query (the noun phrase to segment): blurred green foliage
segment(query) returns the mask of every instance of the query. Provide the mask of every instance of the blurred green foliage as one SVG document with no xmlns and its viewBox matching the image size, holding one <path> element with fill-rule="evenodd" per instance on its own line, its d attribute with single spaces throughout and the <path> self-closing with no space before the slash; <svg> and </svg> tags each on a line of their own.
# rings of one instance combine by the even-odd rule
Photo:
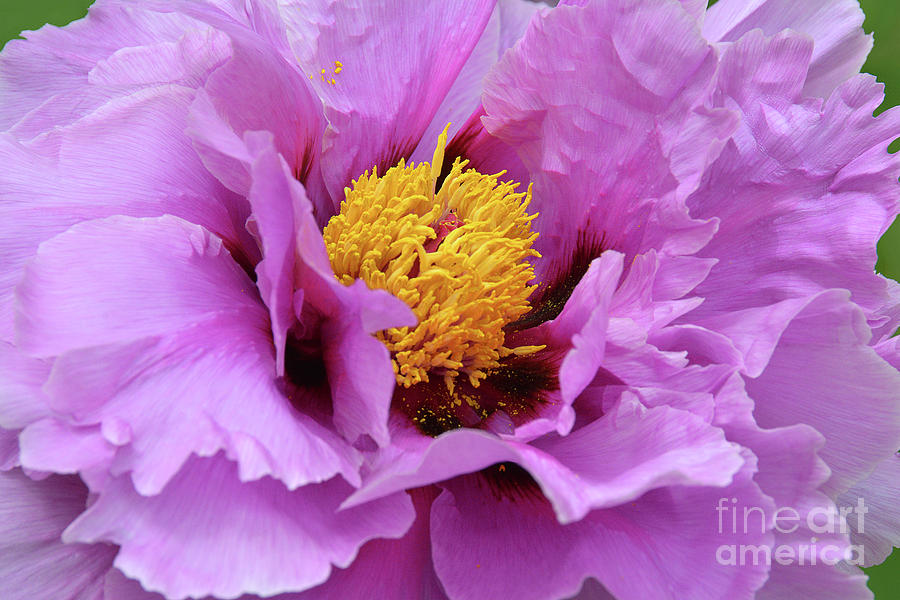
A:
<svg viewBox="0 0 900 600">
<path fill-rule="evenodd" d="M 47 22 L 56 25 L 62 25 L 84 16 L 93 0 L 0 0 L 0 44 L 4 44 L 8 40 L 16 37 L 21 30 L 37 29 Z"/>
<path fill-rule="evenodd" d="M 886 84 L 886 98 L 881 110 L 900 104 L 900 2 L 896 0 L 862 0 L 861 4 L 867 16 L 864 25 L 865 29 L 875 34 L 875 45 L 864 67 L 865 71 L 875 74 L 879 80 Z M 876 267 L 880 272 L 893 279 L 900 280 L 900 220 L 898 220 L 882 238 L 878 247 L 879 260 Z M 891 148 L 895 153 L 900 147 L 900 141 L 895 141 Z M 900 575 L 900 560 L 898 560 L 896 569 Z M 900 590 L 895 597 L 900 599 Z M 896 582 L 900 585 L 900 576 Z"/>
<path fill-rule="evenodd" d="M 864 26 L 866 31 L 875 33 L 876 44 L 863 70 L 876 75 L 878 79 L 886 84 L 886 98 L 881 110 L 900 104 L 900 0 L 859 0 L 867 16 Z M 20 31 L 27 29 L 36 29 L 47 23 L 62 25 L 85 15 L 91 0 L 0 0 L 0 45 L 17 36 Z M 896 551 L 884 564 L 866 570 L 871 577 L 869 585 L 876 595 L 877 600 L 900 600 L 900 551 Z M 900 279 L 900 219 L 880 240 L 878 271 L 894 279 Z M 900 149 L 900 139 L 892 147 L 893 152 Z"/>
</svg>

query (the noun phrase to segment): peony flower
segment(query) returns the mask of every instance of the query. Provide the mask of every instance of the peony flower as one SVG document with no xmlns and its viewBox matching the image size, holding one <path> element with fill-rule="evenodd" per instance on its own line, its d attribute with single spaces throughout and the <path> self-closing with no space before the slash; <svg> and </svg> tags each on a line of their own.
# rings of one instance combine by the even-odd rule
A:
<svg viewBox="0 0 900 600">
<path fill-rule="evenodd" d="M 895 502 L 900 480 L 900 347 L 900 286 L 874 273 L 876 241 L 898 213 L 898 160 L 886 148 L 900 133 L 900 111 L 871 116 L 884 95 L 872 76 L 858 74 L 871 44 L 855 0 L 785 1 L 597 0 L 549 6 L 520 1 L 323 0 L 98 0 L 85 20 L 11 41 L 0 56 L 0 224 L 0 352 L 0 596 L 17 599 L 341 598 L 702 599 L 870 598 L 860 566 L 881 562 L 900 538 Z"/>
</svg>

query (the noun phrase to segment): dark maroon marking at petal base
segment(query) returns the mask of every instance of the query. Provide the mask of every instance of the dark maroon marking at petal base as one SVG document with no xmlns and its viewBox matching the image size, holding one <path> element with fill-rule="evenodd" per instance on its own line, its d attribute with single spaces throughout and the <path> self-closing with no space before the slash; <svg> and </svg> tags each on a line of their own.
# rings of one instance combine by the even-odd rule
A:
<svg viewBox="0 0 900 600">
<path fill-rule="evenodd" d="M 455 400 L 450 394 L 441 378 L 432 376 L 429 381 L 416 384 L 408 388 L 398 385 L 395 389 L 392 401 L 392 407 L 406 415 L 421 432 L 429 436 L 436 437 L 442 433 L 465 426 L 469 426 L 479 423 L 479 418 L 471 416 L 471 408 L 466 405 L 467 411 L 461 406 L 457 408 L 454 404 Z"/>
<path fill-rule="evenodd" d="M 498 411 L 504 411 L 515 424 L 521 424 L 538 416 L 541 407 L 548 403 L 548 395 L 559 388 L 557 374 L 560 357 L 546 351 L 527 356 L 511 356 L 504 359 L 476 388 L 462 375 L 456 378 L 453 393 L 449 391 L 440 374 L 430 374 L 430 380 L 406 388 L 399 386 L 394 390 L 393 407 L 403 413 L 426 435 L 435 436 L 450 430 L 465 427 L 482 427 L 485 420 Z"/>
<path fill-rule="evenodd" d="M 298 158 L 294 161 L 293 172 L 295 179 L 305 186 L 309 177 L 311 171 L 315 156 L 313 152 L 314 150 L 313 140 L 308 140 L 306 146 L 300 154 Z"/>
<path fill-rule="evenodd" d="M 547 402 L 547 394 L 559 390 L 558 369 L 561 358 L 546 350 L 529 356 L 511 356 L 501 360 L 498 368 L 491 372 L 474 393 L 480 392 L 481 398 L 492 408 L 491 412 L 502 410 L 508 414 L 514 422 L 518 424 L 538 416 L 538 409 Z"/>
<path fill-rule="evenodd" d="M 505 462 L 492 465 L 482 470 L 478 474 L 496 500 L 501 501 L 505 499 L 518 503 L 525 502 L 549 506 L 549 503 L 537 483 L 529 472 L 518 464 L 511 462 Z"/>
<path fill-rule="evenodd" d="M 483 128 L 480 122 L 480 117 L 486 113 L 480 107 L 446 145 L 444 159 L 439 177 L 436 184 L 436 189 L 440 189 L 444 181 L 451 171 L 456 159 L 465 160 L 471 160 L 467 151 L 472 144 L 483 132 Z M 479 170 L 477 165 L 470 162 L 467 168 Z"/>
<path fill-rule="evenodd" d="M 477 472 L 463 475 L 438 483 L 437 486 L 446 490 L 453 495 L 457 510 L 464 514 L 471 510 L 482 512 L 486 505 L 495 504 L 515 505 L 516 509 L 526 516 L 530 514 L 547 518 L 555 518 L 552 506 L 531 474 L 524 468 L 514 462 L 502 462 L 490 466 Z"/>
<path fill-rule="evenodd" d="M 506 327 L 509 332 L 520 331 L 534 327 L 558 317 L 576 287 L 586 273 L 592 261 L 597 258 L 606 250 L 604 234 L 588 234 L 583 230 L 579 232 L 575 248 L 567 265 L 559 265 L 556 275 L 548 282 L 542 282 L 529 300 L 533 308 L 521 318 Z"/>
<path fill-rule="evenodd" d="M 383 159 L 376 163 L 378 175 L 383 175 L 391 168 L 397 165 L 401 159 L 408 161 L 412 153 L 420 141 L 407 139 L 393 142 L 389 148 L 385 151 Z"/>
</svg>

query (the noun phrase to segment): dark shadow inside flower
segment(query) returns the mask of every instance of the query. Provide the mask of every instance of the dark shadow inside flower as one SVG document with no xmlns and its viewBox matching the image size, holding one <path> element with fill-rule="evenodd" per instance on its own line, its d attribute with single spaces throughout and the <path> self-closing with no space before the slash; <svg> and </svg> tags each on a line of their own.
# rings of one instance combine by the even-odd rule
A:
<svg viewBox="0 0 900 600">
<path fill-rule="evenodd" d="M 572 431 L 576 431 L 600 419 L 605 413 L 602 400 L 603 393 L 596 393 L 598 389 L 608 393 L 614 393 L 618 390 L 627 389 L 627 384 L 607 369 L 601 366 L 598 370 L 590 385 L 573 403 L 573 407 L 576 416 Z"/>
<path fill-rule="evenodd" d="M 514 510 L 541 519 L 555 519 L 552 505 L 542 491 L 539 485 L 529 471 L 514 462 L 500 462 L 473 473 L 462 475 L 438 484 L 433 487 L 441 488 L 452 494 L 457 505 L 463 510 L 471 503 L 485 503 L 509 506 L 515 506 Z"/>
<path fill-rule="evenodd" d="M 330 401 L 331 391 L 328 380 L 326 366 L 320 343 L 316 340 L 302 340 L 289 334 L 286 342 L 285 355 L 285 376 L 282 381 L 285 395 L 294 407 L 298 410 L 322 420 L 330 420 L 333 415 L 333 407 Z"/>
<path fill-rule="evenodd" d="M 513 462 L 504 462 L 490 466 L 475 475 L 482 487 L 486 487 L 497 501 L 507 500 L 512 502 L 536 505 L 552 512 L 552 508 L 532 475 L 523 467 Z"/>
</svg>

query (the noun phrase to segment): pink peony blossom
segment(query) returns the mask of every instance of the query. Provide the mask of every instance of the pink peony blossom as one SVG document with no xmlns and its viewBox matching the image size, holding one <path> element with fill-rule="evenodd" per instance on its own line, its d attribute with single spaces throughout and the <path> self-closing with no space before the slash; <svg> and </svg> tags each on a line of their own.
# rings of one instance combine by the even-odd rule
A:
<svg viewBox="0 0 900 600">
<path fill-rule="evenodd" d="M 871 46 L 856 0 L 681 0 L 573 0 L 555 8 L 520 0 L 98 0 L 83 21 L 30 33 L 0 53 L 0 468 L 0 597 L 14 599 L 442 599 L 871 599 L 860 566 L 878 563 L 899 543 L 900 409 L 900 285 L 874 273 L 875 243 L 897 215 L 899 162 L 886 148 L 900 133 L 898 108 L 873 118 L 883 87 L 859 70 Z"/>
</svg>

